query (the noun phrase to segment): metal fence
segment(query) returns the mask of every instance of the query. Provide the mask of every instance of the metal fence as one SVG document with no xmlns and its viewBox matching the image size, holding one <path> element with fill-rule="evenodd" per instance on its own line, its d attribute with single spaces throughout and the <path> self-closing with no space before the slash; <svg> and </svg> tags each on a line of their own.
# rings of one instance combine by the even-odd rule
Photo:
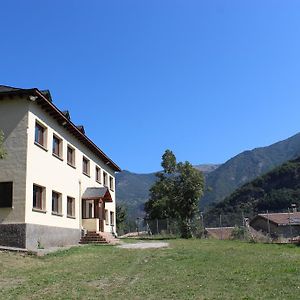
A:
<svg viewBox="0 0 300 300">
<path fill-rule="evenodd" d="M 191 221 L 190 226 L 193 237 L 202 238 L 213 237 L 221 239 L 229 239 L 233 238 L 244 239 L 256 239 L 260 241 L 279 241 L 286 242 L 291 240 L 300 235 L 300 219 L 295 218 L 292 211 L 288 210 L 281 211 L 245 211 L 226 213 L 205 214 L 201 213 Z M 175 219 L 156 219 L 146 220 L 138 217 L 137 219 L 129 223 L 124 233 L 133 232 L 139 235 L 147 235 L 151 236 L 155 235 L 180 237 L 180 223 Z M 249 227 L 249 221 L 259 214 L 270 215 L 274 213 L 283 213 L 288 214 L 290 222 L 278 230 L 274 224 L 269 221 L 265 224 L 265 228 L 260 229 Z"/>
</svg>

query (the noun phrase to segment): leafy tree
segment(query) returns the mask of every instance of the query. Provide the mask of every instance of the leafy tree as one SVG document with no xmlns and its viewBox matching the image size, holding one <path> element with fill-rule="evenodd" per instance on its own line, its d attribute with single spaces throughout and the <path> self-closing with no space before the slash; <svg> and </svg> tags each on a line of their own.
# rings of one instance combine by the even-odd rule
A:
<svg viewBox="0 0 300 300">
<path fill-rule="evenodd" d="M 2 131 L 0 129 L 0 159 L 3 159 L 5 157 L 6 153 L 6 152 L 3 145 L 4 141 L 4 135 Z"/>
<path fill-rule="evenodd" d="M 166 150 L 162 158 L 162 163 L 163 171 L 156 174 L 157 180 L 150 189 L 150 197 L 148 201 L 145 205 L 146 216 L 150 219 L 172 218 L 176 218 L 180 225 L 181 236 L 185 238 L 191 237 L 191 222 L 197 213 L 199 200 L 203 193 L 204 187 L 204 181 L 202 173 L 194 168 L 189 162 L 181 163 L 176 163 L 176 158 L 172 151 Z"/>
<path fill-rule="evenodd" d="M 176 170 L 176 158 L 174 154 L 171 150 L 166 150 L 162 157 L 162 161 L 161 165 L 163 168 L 164 173 L 169 174 L 173 174 Z"/>
<path fill-rule="evenodd" d="M 176 214 L 179 216 L 181 236 L 185 238 L 191 237 L 191 222 L 194 217 L 198 211 L 200 197 L 203 195 L 204 185 L 204 181 L 202 173 L 194 168 L 188 161 L 184 163 L 178 163 L 177 168 L 178 175 L 174 177 L 175 183 L 174 188 L 175 193 L 174 198 Z"/>
<path fill-rule="evenodd" d="M 120 205 L 116 205 L 116 223 L 118 231 L 124 231 L 125 226 L 125 222 L 127 218 L 127 210 L 124 206 Z"/>
</svg>

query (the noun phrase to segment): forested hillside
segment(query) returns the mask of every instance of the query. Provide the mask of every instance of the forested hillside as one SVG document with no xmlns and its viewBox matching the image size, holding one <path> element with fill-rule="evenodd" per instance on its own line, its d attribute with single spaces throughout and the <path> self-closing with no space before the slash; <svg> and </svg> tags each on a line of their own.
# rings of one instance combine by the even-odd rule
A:
<svg viewBox="0 0 300 300">
<path fill-rule="evenodd" d="M 219 224 L 219 216 L 223 214 L 223 225 L 234 225 L 235 221 L 238 225 L 241 220 L 241 216 L 252 217 L 257 213 L 269 211 L 272 212 L 286 211 L 291 205 L 293 203 L 300 205 L 300 158 L 287 162 L 267 173 L 244 185 L 224 200 L 218 203 L 205 214 L 205 222 L 211 226 Z"/>
</svg>

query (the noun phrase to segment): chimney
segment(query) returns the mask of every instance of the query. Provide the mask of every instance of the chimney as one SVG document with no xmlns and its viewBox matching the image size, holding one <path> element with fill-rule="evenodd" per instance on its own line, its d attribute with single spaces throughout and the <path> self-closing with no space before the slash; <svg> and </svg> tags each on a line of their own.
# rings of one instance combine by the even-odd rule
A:
<svg viewBox="0 0 300 300">
<path fill-rule="evenodd" d="M 293 213 L 296 213 L 297 211 L 297 205 L 295 204 L 291 204 L 291 206 Z"/>
</svg>

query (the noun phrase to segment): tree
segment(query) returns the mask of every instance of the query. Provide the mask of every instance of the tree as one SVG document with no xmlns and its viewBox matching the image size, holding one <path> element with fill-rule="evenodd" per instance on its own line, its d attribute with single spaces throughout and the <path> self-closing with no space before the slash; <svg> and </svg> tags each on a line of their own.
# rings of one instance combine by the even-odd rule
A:
<svg viewBox="0 0 300 300">
<path fill-rule="evenodd" d="M 176 218 L 179 223 L 181 236 L 185 238 L 191 237 L 191 222 L 197 213 L 198 209 L 199 200 L 203 193 L 204 187 L 204 179 L 202 173 L 194 168 L 189 162 L 181 163 L 176 163 L 176 158 L 172 151 L 166 150 L 162 158 L 162 163 L 163 171 L 156 174 L 157 180 L 151 188 L 150 191 L 150 197 L 145 206 L 146 215 L 148 219 L 161 218 Z"/>
<path fill-rule="evenodd" d="M 6 152 L 3 145 L 4 141 L 4 135 L 1 129 L 0 132 L 0 159 L 4 159 L 4 158 L 6 154 Z"/>
<path fill-rule="evenodd" d="M 116 223 L 118 232 L 120 231 L 124 231 L 125 226 L 125 222 L 127 218 L 127 210 L 124 206 L 120 205 L 116 205 Z"/>
<path fill-rule="evenodd" d="M 150 198 L 145 204 L 145 209 L 148 219 L 163 219 L 167 218 L 174 217 L 174 210 L 171 203 L 173 198 L 174 186 L 174 181 L 172 177 L 176 171 L 177 164 L 176 163 L 176 158 L 171 150 L 166 150 L 162 157 L 161 167 L 162 166 L 164 171 L 154 174 L 157 178 L 156 182 L 149 190 L 150 194 Z"/>
</svg>

